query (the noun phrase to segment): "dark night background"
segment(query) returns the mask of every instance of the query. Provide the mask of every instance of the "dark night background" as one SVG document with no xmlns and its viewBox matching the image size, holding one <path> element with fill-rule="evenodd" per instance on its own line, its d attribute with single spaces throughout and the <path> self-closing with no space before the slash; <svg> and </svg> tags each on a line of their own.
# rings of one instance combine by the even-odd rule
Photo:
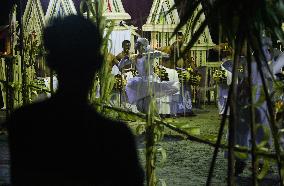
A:
<svg viewBox="0 0 284 186">
<path fill-rule="evenodd" d="M 151 8 L 153 0 L 122 0 L 123 5 L 126 12 L 129 13 L 132 19 L 127 21 L 128 26 L 129 25 L 133 25 L 139 28 L 137 32 L 140 34 L 142 33 L 142 25 L 145 24 Z M 1 26 L 9 24 L 9 14 L 12 7 L 15 2 L 19 5 L 20 0 L 1 0 L 0 3 L 0 44 L 3 48 L 2 42 L 4 37 L 5 37 L 5 32 L 1 27 Z M 219 40 L 218 35 L 219 37 L 218 30 L 218 21 L 217 19 L 213 22 L 209 23 L 209 28 L 211 36 L 213 43 L 217 44 Z M 209 53 L 209 61 L 217 61 L 217 57 L 216 52 L 210 50 Z M 40 0 L 44 13 L 46 13 L 48 5 L 48 4 L 50 0 Z M 77 10 L 78 13 L 79 11 L 79 7 L 81 0 L 73 0 L 75 6 Z M 205 16 L 207 11 L 207 10 L 205 1 L 203 1 L 202 5 L 205 11 Z M 22 8 L 26 6 L 27 0 L 21 0 L 22 4 Z M 178 6 L 178 10 L 179 14 L 181 12 L 181 8 L 179 7 Z M 141 36 L 147 37 L 147 33 L 143 33 L 145 34 Z M 18 5 L 18 11 L 20 13 L 20 9 Z M 25 12 L 23 8 L 22 13 Z M 20 15 L 18 12 L 17 17 L 18 16 Z M 18 19 L 19 21 L 19 16 Z M 0 49 L 1 51 L 1 46 Z"/>
<path fill-rule="evenodd" d="M 132 18 L 129 22 L 130 23 L 136 26 L 141 29 L 142 25 L 145 24 L 147 18 L 149 14 L 153 0 L 122 0 L 123 5 L 126 12 L 130 14 Z M 9 13 L 13 5 L 16 1 L 19 5 L 19 0 L 18 1 L 14 0 L 1 0 L 0 3 L 0 26 L 5 25 L 9 23 Z M 214 43 L 218 43 L 218 30 L 215 25 L 217 25 L 217 19 L 216 22 L 209 25 L 209 27 L 212 39 Z M 49 0 L 41 0 L 41 2 L 44 12 L 46 12 L 48 6 Z M 80 0 L 73 0 L 74 4 L 78 12 Z M 28 0 L 22 0 L 23 8 Z M 206 3 L 202 3 L 205 10 L 205 15 L 206 13 Z"/>
</svg>

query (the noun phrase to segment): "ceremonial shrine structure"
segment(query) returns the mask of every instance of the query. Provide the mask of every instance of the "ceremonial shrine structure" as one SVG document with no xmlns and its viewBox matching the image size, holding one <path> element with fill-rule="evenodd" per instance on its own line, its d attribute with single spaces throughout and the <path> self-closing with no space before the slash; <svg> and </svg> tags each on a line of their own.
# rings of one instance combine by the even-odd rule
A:
<svg viewBox="0 0 284 186">
<path fill-rule="evenodd" d="M 283 0 L 268 1 L 264 0 L 232 1 L 212 0 L 74 0 L 0 0 L 0 186 L 22 185 L 21 180 L 27 180 L 23 185 L 92 185 L 179 185 L 183 186 L 194 185 L 284 185 L 284 135 L 284 56 L 283 52 L 284 26 L 284 11 Z M 32 182 L 36 184 L 24 184 Z"/>
</svg>

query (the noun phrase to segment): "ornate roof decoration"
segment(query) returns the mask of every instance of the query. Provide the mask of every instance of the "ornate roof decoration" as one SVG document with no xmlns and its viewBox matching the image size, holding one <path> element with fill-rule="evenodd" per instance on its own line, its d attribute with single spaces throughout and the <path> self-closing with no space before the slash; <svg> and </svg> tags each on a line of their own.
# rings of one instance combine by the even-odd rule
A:
<svg viewBox="0 0 284 186">
<path fill-rule="evenodd" d="M 157 48 L 161 47 L 168 46 L 174 42 L 174 38 L 169 39 L 175 28 L 180 21 L 178 11 L 182 11 L 176 9 L 171 12 L 167 12 L 174 4 L 174 0 L 154 0 L 152 6 L 151 10 L 146 23 L 142 28 L 143 31 L 151 31 L 151 43 L 152 47 L 157 47 Z M 204 31 L 192 48 L 191 51 L 191 55 L 194 59 L 197 66 L 207 65 L 207 50 L 215 45 L 212 41 L 208 27 L 206 27 Z M 186 45 L 191 38 L 191 31 L 193 19 L 192 19 L 180 30 L 184 35 Z M 201 23 L 205 18 L 205 14 L 202 14 L 196 25 L 195 29 L 199 27 Z M 201 3 L 195 11 L 195 16 L 202 7 Z"/>
<path fill-rule="evenodd" d="M 149 31 L 168 32 L 173 32 L 175 27 L 176 27 L 180 20 L 179 19 L 178 13 L 176 9 L 171 12 L 168 12 L 170 9 L 174 4 L 174 0 L 154 0 L 150 12 L 150 14 L 147 19 L 146 24 L 142 26 L 143 31 Z"/>
<path fill-rule="evenodd" d="M 77 14 L 77 12 L 75 8 L 74 4 L 72 0 L 50 0 L 45 17 L 46 22 L 48 23 L 54 18 L 59 16 L 62 17 L 74 14 Z"/>
<path fill-rule="evenodd" d="M 215 45 L 212 41 L 212 39 L 209 30 L 208 26 L 207 26 L 202 34 L 195 44 L 194 47 L 201 46 L 207 47 L 211 47 Z M 188 42 L 191 38 L 191 30 L 193 18 L 191 18 L 184 28 L 184 32 L 183 32 L 185 37 L 185 41 Z M 194 30 L 195 32 L 200 25 L 204 20 L 206 15 L 202 14 L 200 19 L 197 22 L 196 26 Z M 198 11 L 202 8 L 201 4 L 200 4 L 195 11 L 195 15 L 196 15 Z"/>
<path fill-rule="evenodd" d="M 114 20 L 114 21 L 119 23 L 120 21 L 125 20 L 131 19 L 130 15 L 127 13 L 126 13 L 122 4 L 121 0 L 104 0 L 103 8 L 104 10 L 103 17 L 104 15 L 107 19 Z"/>
<path fill-rule="evenodd" d="M 42 33 L 42 31 L 45 25 L 45 22 L 43 10 L 41 5 L 40 0 L 28 0 L 24 13 L 23 18 L 23 29 L 25 34 L 28 33 L 34 32 L 41 35 Z"/>
<path fill-rule="evenodd" d="M 179 19 L 178 11 L 176 9 L 169 13 L 168 14 L 168 10 L 174 5 L 174 0 L 154 0 L 150 13 L 147 20 L 146 24 L 142 27 L 143 31 L 160 32 L 173 32 L 175 27 L 176 27 L 180 20 Z M 212 41 L 208 27 L 207 26 L 204 32 L 199 39 L 195 45 L 199 45 L 214 46 L 214 45 Z M 185 27 L 181 30 L 184 34 L 186 42 L 187 41 L 189 41 L 191 37 L 191 30 L 192 22 L 192 18 Z M 205 19 L 205 15 L 203 14 L 202 14 L 201 18 L 198 22 L 196 28 L 198 28 L 199 27 L 201 22 Z M 202 8 L 201 3 L 198 8 L 195 11 L 196 13 Z"/>
</svg>

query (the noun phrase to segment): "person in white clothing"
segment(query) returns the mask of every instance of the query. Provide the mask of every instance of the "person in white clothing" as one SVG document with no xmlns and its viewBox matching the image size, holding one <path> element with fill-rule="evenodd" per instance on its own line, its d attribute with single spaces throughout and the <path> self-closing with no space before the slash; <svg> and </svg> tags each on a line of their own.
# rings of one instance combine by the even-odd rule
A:
<svg viewBox="0 0 284 186">
<path fill-rule="evenodd" d="M 170 57 L 163 52 L 151 50 L 149 46 L 149 41 L 145 38 L 138 38 L 136 43 L 135 48 L 138 52 L 138 55 L 135 55 L 122 59 L 118 66 L 120 68 L 124 65 L 130 64 L 131 63 L 135 65 L 138 75 L 128 80 L 126 87 L 126 92 L 128 97 L 128 101 L 132 104 L 136 104 L 138 110 L 144 113 L 148 113 L 151 101 L 156 101 L 155 98 L 163 97 L 163 96 L 175 94 L 179 91 L 179 83 L 175 81 L 161 81 L 159 77 L 154 73 L 153 64 L 154 66 L 154 58 L 165 57 Z"/>
</svg>

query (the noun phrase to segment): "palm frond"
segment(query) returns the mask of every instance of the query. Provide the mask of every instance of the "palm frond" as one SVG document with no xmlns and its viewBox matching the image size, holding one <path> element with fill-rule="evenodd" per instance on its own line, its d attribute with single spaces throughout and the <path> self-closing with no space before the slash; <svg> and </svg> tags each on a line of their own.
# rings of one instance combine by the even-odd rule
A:
<svg viewBox="0 0 284 186">
<path fill-rule="evenodd" d="M 188 51 L 195 43 L 203 32 L 206 26 L 218 19 L 219 28 L 222 30 L 222 38 L 226 39 L 234 49 L 234 67 L 237 67 L 238 63 L 238 56 L 245 54 L 249 54 L 247 60 L 247 66 L 250 68 L 253 59 L 257 64 L 258 68 L 258 73 L 260 73 L 264 88 L 266 102 L 267 102 L 270 118 L 271 119 L 270 124 L 274 141 L 274 147 L 277 153 L 277 161 L 281 185 L 282 185 L 281 162 L 279 144 L 278 140 L 276 139 L 277 129 L 274 120 L 271 118 L 274 118 L 271 101 L 269 97 L 263 74 L 263 67 L 269 70 L 262 46 L 262 40 L 264 35 L 274 38 L 283 42 L 284 38 L 284 34 L 282 28 L 281 28 L 284 16 L 284 4 L 283 0 L 231 0 L 207 0 L 199 1 L 177 0 L 175 8 L 181 6 L 183 10 L 188 10 L 180 15 L 180 22 L 175 30 L 175 34 L 190 21 L 192 22 L 192 35 L 186 47 L 185 51 Z M 207 9 L 206 11 L 207 15 L 198 28 L 196 29 L 197 22 L 204 11 L 200 9 L 196 14 L 197 3 L 199 2 L 205 4 Z M 232 108 L 232 111 L 236 109 L 235 103 L 237 98 L 236 85 L 236 81 L 233 81 L 230 104 Z M 210 186 L 210 181 L 215 162 L 212 162 L 207 182 Z M 230 116 L 230 129 L 234 122 L 234 116 Z M 229 144 L 234 146 L 233 138 L 229 138 Z M 228 175 L 229 177 L 233 174 L 231 165 Z M 230 165 L 234 158 L 231 151 L 229 157 L 233 157 L 229 162 Z M 254 186 L 256 183 L 256 176 L 253 174 Z M 230 130 L 229 135 L 234 134 L 234 130 Z M 233 183 L 228 178 L 228 184 Z M 251 55 L 251 52 L 254 52 L 252 59 Z M 253 122 L 251 127 L 254 128 Z M 246 50 L 244 54 L 243 48 Z M 252 155 L 255 155 L 254 150 Z M 237 74 L 234 72 L 233 76 Z M 255 159 L 252 161 L 255 163 Z M 213 156 L 213 161 L 215 161 Z"/>
<path fill-rule="evenodd" d="M 175 29 L 173 33 L 172 37 L 178 33 L 181 29 L 183 26 L 187 24 L 189 20 L 193 18 L 195 11 L 201 2 L 201 0 L 195 0 L 191 3 L 186 2 L 188 1 L 182 0 L 177 0 L 175 4 L 169 11 L 169 12 L 177 8 L 181 9 L 180 23 L 178 25 Z"/>
</svg>

